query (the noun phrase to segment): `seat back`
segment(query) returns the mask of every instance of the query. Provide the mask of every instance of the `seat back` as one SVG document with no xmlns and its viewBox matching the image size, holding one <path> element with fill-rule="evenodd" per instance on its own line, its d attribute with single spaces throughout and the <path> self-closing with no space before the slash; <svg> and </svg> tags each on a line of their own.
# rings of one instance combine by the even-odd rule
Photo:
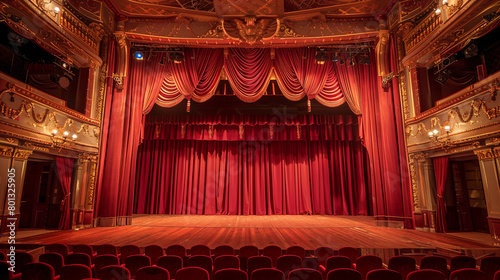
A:
<svg viewBox="0 0 500 280">
<path fill-rule="evenodd" d="M 445 275 L 441 272 L 436 270 L 428 269 L 421 269 L 409 273 L 407 276 L 407 280 L 446 280 L 446 279 Z"/>
<path fill-rule="evenodd" d="M 34 262 L 34 258 L 33 257 L 30 253 L 26 252 L 16 251 L 15 254 L 15 269 L 14 274 L 16 274 L 21 273 L 24 266 L 25 265 L 29 263 Z"/>
<path fill-rule="evenodd" d="M 135 280 L 169 280 L 170 276 L 169 271 L 161 267 L 157 266 L 147 266 L 141 268 L 137 271 L 135 276 Z"/>
<path fill-rule="evenodd" d="M 98 279 L 103 280 L 129 280 L 131 279 L 129 270 L 126 268 L 122 266 L 118 265 L 110 265 L 97 270 L 96 274 Z"/>
<path fill-rule="evenodd" d="M 458 269 L 454 271 L 451 271 L 449 280 L 487 280 L 487 277 L 485 273 L 477 269 L 473 268 L 464 268 L 462 269 Z"/>
<path fill-rule="evenodd" d="M 328 272 L 326 280 L 361 280 L 362 278 L 361 274 L 356 270 L 349 268 L 337 268 L 339 269 L 334 269 Z"/>
<path fill-rule="evenodd" d="M 326 260 L 330 257 L 335 255 L 334 251 L 332 248 L 328 247 L 319 247 L 315 249 L 314 254 L 318 259 L 319 264 L 323 266 L 326 266 Z"/>
<path fill-rule="evenodd" d="M 345 247 L 341 247 L 338 251 L 338 255 L 345 256 L 351 259 L 351 262 L 354 263 L 356 262 L 358 257 L 359 257 L 358 251 L 356 248 L 347 246 Z"/>
<path fill-rule="evenodd" d="M 232 268 L 225 268 L 227 269 L 222 269 L 215 272 L 214 276 L 214 280 L 248 280 L 248 276 L 247 273 L 241 270 Z"/>
<path fill-rule="evenodd" d="M 92 258 L 94 257 L 94 253 L 93 249 L 90 245 L 82 244 L 77 244 L 79 245 L 74 245 L 72 248 L 73 253 L 83 253 L 88 255 Z"/>
<path fill-rule="evenodd" d="M 295 255 L 300 257 L 302 261 L 305 257 L 305 250 L 303 247 L 299 246 L 292 246 L 286 249 L 286 255 Z"/>
<path fill-rule="evenodd" d="M 4 252 L 0 251 L 0 261 L 7 261 L 7 256 Z"/>
<path fill-rule="evenodd" d="M 320 269 L 319 266 L 319 262 L 317 258 L 315 257 L 305 257 L 303 261 L 302 262 L 302 267 L 304 268 L 308 268 L 316 270 Z"/>
<path fill-rule="evenodd" d="M 150 257 L 152 265 L 155 265 L 157 262 L 158 258 L 164 255 L 163 249 L 161 246 L 155 245 L 150 245 L 146 247 L 145 248 L 145 256 L 146 254 L 149 258 Z"/>
<path fill-rule="evenodd" d="M 6 262 L 8 261 L 3 260 L 1 261 L 0 262 L 0 279 L 6 279 L 4 280 L 12 279 L 14 275 L 14 273 L 8 269 L 11 267 L 9 263 Z"/>
<path fill-rule="evenodd" d="M 277 264 L 277 261 L 278 257 L 282 256 L 282 250 L 280 247 L 273 245 L 272 245 L 265 247 L 263 250 L 263 255 L 266 256 L 270 257 L 272 260 L 274 268 Z"/>
<path fill-rule="evenodd" d="M 358 258 L 356 262 L 356 270 L 358 270 L 359 271 L 361 275 L 363 280 L 367 279 L 366 277 L 368 273 L 369 272 L 373 270 L 380 269 L 384 268 L 383 267 L 382 261 L 380 257 L 373 255 L 366 255 Z"/>
<path fill-rule="evenodd" d="M 438 256 L 426 256 L 421 259 L 420 265 L 420 269 L 429 269 L 436 270 L 442 272 L 447 278 L 448 274 L 447 261 L 444 257 Z"/>
<path fill-rule="evenodd" d="M 210 275 L 208 271 L 202 268 L 198 267 L 186 267 L 177 271 L 177 273 L 175 277 L 176 280 L 195 280 L 193 279 L 200 280 L 208 280 L 210 279 Z"/>
<path fill-rule="evenodd" d="M 90 268 L 92 264 L 91 257 L 88 255 L 84 253 L 70 253 L 66 258 L 65 264 L 79 264 L 84 265 Z"/>
<path fill-rule="evenodd" d="M 135 245 L 125 245 L 121 247 L 120 248 L 120 260 L 122 264 L 124 264 L 127 257 L 133 255 L 140 255 L 141 253 L 141 251 L 139 247 Z"/>
<path fill-rule="evenodd" d="M 149 257 L 145 255 L 137 254 L 135 255 L 131 255 L 126 258 L 125 262 L 125 266 L 130 272 L 131 278 L 135 278 L 136 273 L 140 268 L 144 267 L 151 266 L 151 262 Z"/>
<path fill-rule="evenodd" d="M 255 270 L 263 268 L 271 268 L 273 267 L 273 263 L 271 258 L 267 256 L 253 256 L 248 258 L 247 265 L 247 272 L 250 277 L 252 273 Z"/>
<path fill-rule="evenodd" d="M 287 279 L 292 280 L 323 280 L 322 274 L 318 271 L 313 269 L 305 268 L 301 268 L 293 270 L 289 273 L 289 274 Z"/>
<path fill-rule="evenodd" d="M 463 255 L 459 255 L 452 258 L 450 262 L 450 272 L 452 272 L 459 269 L 468 268 L 476 268 L 476 260 L 472 257 Z"/>
<path fill-rule="evenodd" d="M 390 258 L 388 266 L 389 269 L 399 272 L 402 278 L 405 279 L 409 273 L 416 270 L 416 264 L 415 259 L 412 258 L 407 256 L 395 256 L 391 258 Z"/>
<path fill-rule="evenodd" d="M 302 264 L 301 258 L 295 255 L 284 255 L 277 258 L 277 264 L 276 268 L 284 273 L 285 277 L 287 277 L 289 272 L 295 269 L 301 268 L 301 262 Z"/>
<path fill-rule="evenodd" d="M 325 268 L 326 268 L 327 273 L 328 272 L 335 269 L 342 268 L 352 268 L 352 263 L 350 258 L 345 256 L 332 256 L 327 259 Z"/>
<path fill-rule="evenodd" d="M 191 248 L 191 256 L 203 255 L 206 256 L 211 256 L 211 251 L 209 247 L 205 245 L 196 245 L 192 247 Z"/>
<path fill-rule="evenodd" d="M 54 273 L 54 269 L 49 264 L 38 262 L 30 262 L 32 263 L 25 264 L 22 269 L 22 279 L 25 280 L 53 280 L 55 275 Z"/>
<path fill-rule="evenodd" d="M 486 273 L 487 276 L 490 280 L 494 278 L 495 273 L 500 270 L 500 256 L 487 256 L 482 259 L 480 265 L 480 270 Z"/>
<path fill-rule="evenodd" d="M 166 248 L 166 255 L 173 255 L 178 256 L 182 258 L 186 257 L 186 249 L 184 246 L 180 245 L 172 245 Z"/>
<path fill-rule="evenodd" d="M 48 253 L 44 253 L 39 256 L 39 262 L 45 263 L 51 265 L 54 270 L 55 275 L 59 275 L 61 269 L 64 265 L 64 258 L 61 254 L 54 252 L 50 252 Z"/>
<path fill-rule="evenodd" d="M 240 248 L 238 257 L 240 260 L 240 266 L 241 270 L 246 271 L 247 271 L 247 264 L 248 258 L 254 256 L 258 256 L 259 254 L 259 249 L 255 246 L 251 245 L 247 245 Z"/>
<path fill-rule="evenodd" d="M 196 256 L 191 256 L 188 260 L 188 267 L 199 267 L 205 269 L 210 275 L 212 274 L 213 264 L 212 258 L 208 256 L 204 255 L 194 255 Z"/>
<path fill-rule="evenodd" d="M 378 269 L 368 272 L 367 276 L 367 280 L 403 280 L 402 277 L 399 272 L 389 269 Z"/>
<path fill-rule="evenodd" d="M 63 257 L 64 258 L 69 254 L 69 250 L 67 245 L 58 243 L 54 244 L 50 244 L 45 246 L 45 249 L 49 252 L 53 252 L 61 254 Z"/>
<path fill-rule="evenodd" d="M 111 244 L 104 244 L 99 246 L 98 245 L 97 254 L 98 255 L 105 255 L 103 254 L 109 255 L 113 255 L 118 256 L 118 252 L 117 247 Z"/>
<path fill-rule="evenodd" d="M 92 276 L 92 272 L 90 268 L 88 266 L 80 264 L 69 264 L 62 267 L 60 272 L 60 276 L 59 280 L 80 280 L 93 277 Z"/>
<path fill-rule="evenodd" d="M 170 276 L 171 278 L 175 278 L 176 273 L 179 269 L 183 268 L 183 260 L 181 257 L 174 255 L 166 255 L 168 256 L 163 256 L 159 258 L 158 257 L 157 266 L 164 268 L 169 271 Z"/>
<path fill-rule="evenodd" d="M 286 279 L 282 271 L 272 268 L 259 268 L 261 269 L 254 270 L 251 274 L 250 280 L 282 280 Z"/>
<path fill-rule="evenodd" d="M 118 256 L 105 254 L 106 255 L 100 255 L 95 257 L 94 262 L 95 267 L 95 271 L 99 271 L 101 268 L 112 265 L 120 265 Z"/>
<path fill-rule="evenodd" d="M 228 268 L 239 269 L 240 267 L 240 262 L 239 258 L 233 255 L 221 255 L 223 256 L 216 257 L 214 261 L 214 269 L 213 267 L 214 272 L 218 271 L 219 270 Z"/>
<path fill-rule="evenodd" d="M 226 245 L 222 245 L 217 247 L 214 249 L 214 257 L 218 257 L 224 255 L 234 255 L 234 249 L 230 246 Z"/>
</svg>

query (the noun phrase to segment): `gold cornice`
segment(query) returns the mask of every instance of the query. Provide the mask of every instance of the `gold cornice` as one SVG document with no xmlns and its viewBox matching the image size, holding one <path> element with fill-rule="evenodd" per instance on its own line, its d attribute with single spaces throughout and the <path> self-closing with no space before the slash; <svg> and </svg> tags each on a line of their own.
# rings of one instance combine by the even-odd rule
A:
<svg viewBox="0 0 500 280">
<path fill-rule="evenodd" d="M 0 145 L 0 157 L 4 157 L 11 158 L 14 153 L 14 147 Z"/>
<path fill-rule="evenodd" d="M 500 159 L 500 147 L 494 147 L 493 150 L 494 157 L 498 159 L 499 157 Z"/>
<path fill-rule="evenodd" d="M 13 157 L 15 159 L 27 160 L 28 158 L 33 152 L 32 150 L 28 150 L 20 149 L 16 148 L 14 152 Z"/>
<path fill-rule="evenodd" d="M 495 156 L 492 149 L 490 148 L 486 148 L 488 149 L 475 150 L 474 152 L 478 157 L 478 159 L 482 161 L 487 160 L 491 160 L 495 158 Z"/>
</svg>

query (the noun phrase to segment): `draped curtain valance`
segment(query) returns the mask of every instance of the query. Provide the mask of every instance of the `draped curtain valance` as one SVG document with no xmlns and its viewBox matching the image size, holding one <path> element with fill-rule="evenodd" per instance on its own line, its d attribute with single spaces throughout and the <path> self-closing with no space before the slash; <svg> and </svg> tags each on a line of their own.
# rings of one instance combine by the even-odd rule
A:
<svg viewBox="0 0 500 280">
<path fill-rule="evenodd" d="M 329 107 L 336 107 L 348 100 L 349 106 L 353 104 L 352 100 L 358 100 L 358 97 L 344 97 L 347 95 L 359 93 L 351 90 L 345 92 L 337 77 L 338 73 L 333 62 L 329 61 L 321 65 L 315 62 L 315 48 L 300 48 L 276 49 L 273 56 L 270 49 L 255 49 L 239 48 L 229 49 L 225 54 L 223 49 L 197 49 L 185 48 L 185 60 L 180 64 L 172 63 L 167 63 L 159 73 L 163 76 L 150 87 L 157 89 L 153 96 L 157 104 L 163 107 L 173 107 L 185 99 L 197 102 L 204 102 L 214 95 L 220 80 L 221 73 L 224 68 L 230 85 L 237 97 L 246 102 L 255 102 L 266 93 L 270 80 L 274 73 L 280 89 L 285 97 L 293 101 L 301 100 L 305 95 L 309 99 L 315 99 L 322 104 Z M 145 106 L 145 114 L 150 111 L 151 106 Z M 359 109 L 352 109 L 359 115 Z"/>
</svg>

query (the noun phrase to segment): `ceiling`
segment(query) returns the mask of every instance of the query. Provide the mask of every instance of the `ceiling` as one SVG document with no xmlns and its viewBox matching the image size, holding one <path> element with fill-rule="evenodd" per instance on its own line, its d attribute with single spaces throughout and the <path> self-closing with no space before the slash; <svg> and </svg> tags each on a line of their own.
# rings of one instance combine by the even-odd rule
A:
<svg viewBox="0 0 500 280">
<path fill-rule="evenodd" d="M 264 16 L 274 16 L 278 17 L 300 13 L 322 13 L 327 15 L 350 16 L 375 16 L 386 13 L 387 10 L 396 0 L 255 0 L 251 1 L 243 0 L 108 0 L 107 2 L 112 5 L 115 11 L 128 17 L 147 17 L 174 16 L 183 13 L 205 15 L 216 15 L 221 18 L 226 17 L 247 15 Z"/>
</svg>

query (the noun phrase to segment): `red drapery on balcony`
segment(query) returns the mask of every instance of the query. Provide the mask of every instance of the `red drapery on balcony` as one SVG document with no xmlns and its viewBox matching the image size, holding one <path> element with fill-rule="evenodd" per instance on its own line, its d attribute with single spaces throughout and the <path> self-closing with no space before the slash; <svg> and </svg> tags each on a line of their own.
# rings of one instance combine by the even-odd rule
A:
<svg viewBox="0 0 500 280">
<path fill-rule="evenodd" d="M 167 214 L 311 214 L 368 215 L 368 188 L 365 177 L 366 170 L 365 151 L 358 136 L 357 117 L 349 116 L 298 116 L 282 121 L 275 116 L 188 117 L 151 117 L 146 129 L 145 139 L 140 148 L 135 195 L 135 213 Z"/>
</svg>

